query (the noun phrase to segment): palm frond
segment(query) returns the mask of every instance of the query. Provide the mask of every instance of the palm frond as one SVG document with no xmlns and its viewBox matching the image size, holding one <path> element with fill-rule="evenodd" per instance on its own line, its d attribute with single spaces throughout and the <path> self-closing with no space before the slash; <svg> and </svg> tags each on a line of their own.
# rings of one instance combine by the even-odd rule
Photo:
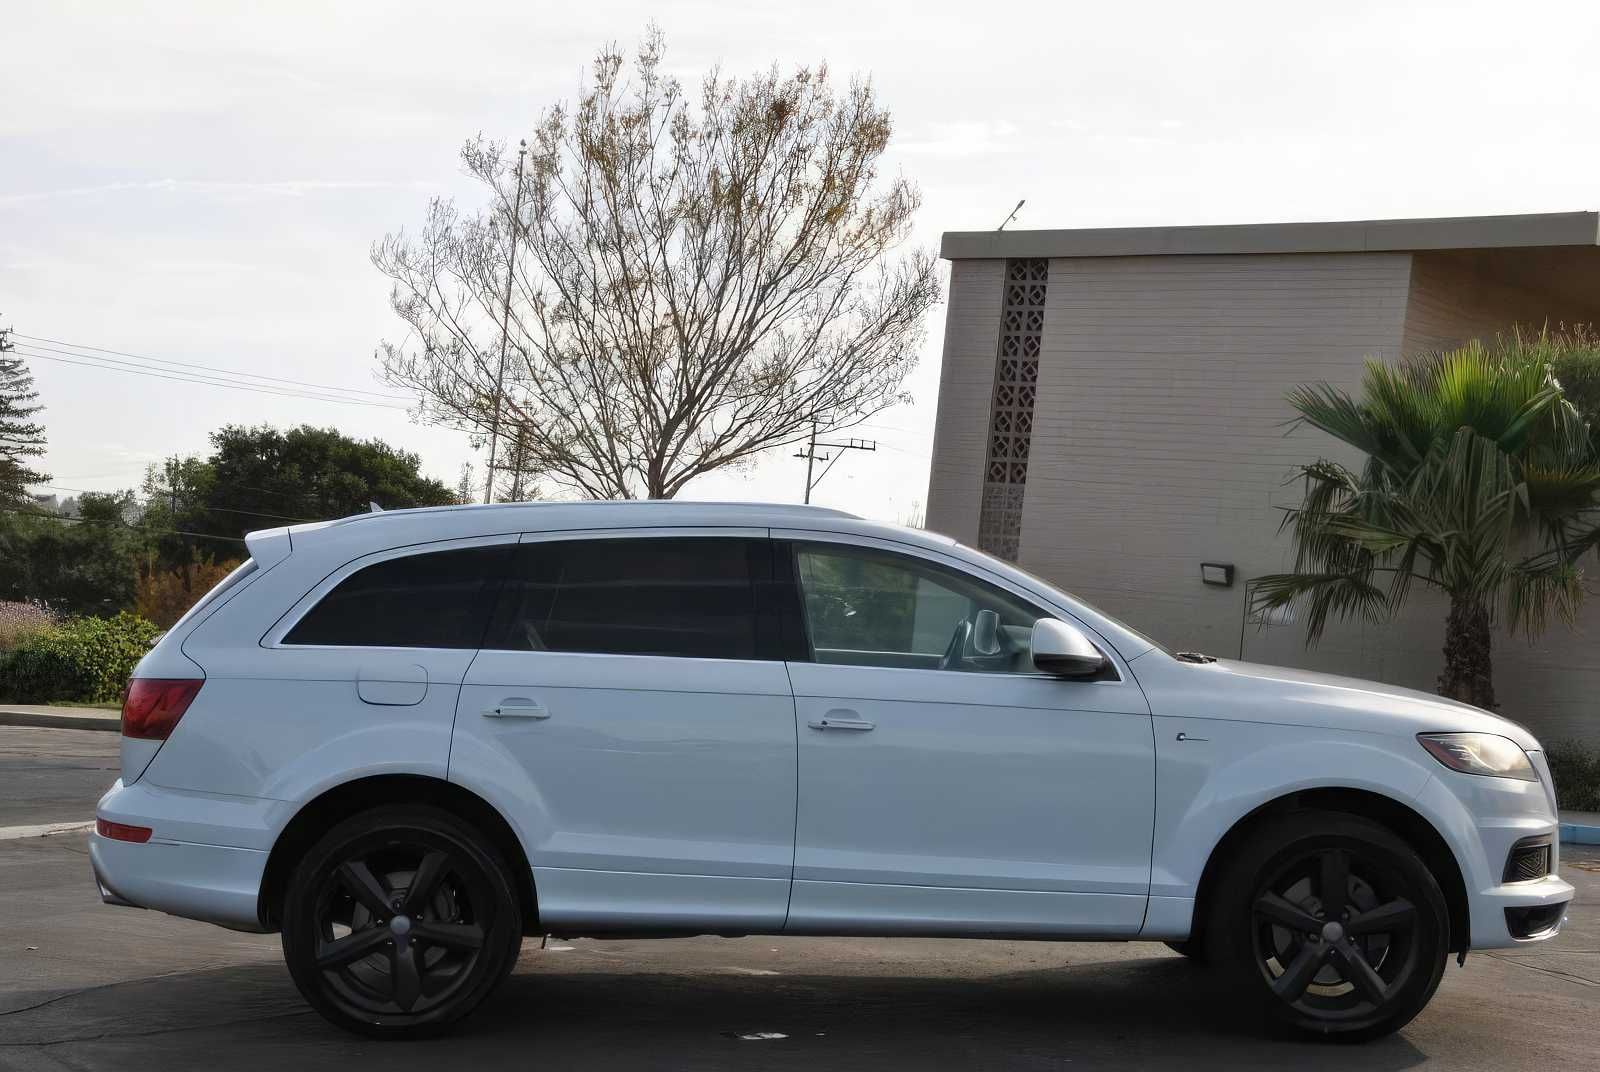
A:
<svg viewBox="0 0 1600 1072">
<path fill-rule="evenodd" d="M 1405 603 L 1414 583 L 1424 583 L 1486 607 L 1501 607 L 1512 626 L 1536 632 L 1552 617 L 1570 617 L 1584 594 L 1578 559 L 1600 546 L 1600 454 L 1590 442 L 1590 429 L 1563 395 L 1548 361 L 1502 342 L 1492 349 L 1476 343 L 1393 368 L 1369 361 L 1359 398 L 1326 384 L 1301 387 L 1288 398 L 1302 419 L 1366 455 L 1357 468 L 1325 459 L 1302 467 L 1303 501 L 1284 515 L 1282 526 L 1294 543 L 1293 572 L 1260 578 L 1253 584 L 1252 604 L 1257 610 L 1294 603 L 1305 605 L 1308 643 L 1318 640 L 1331 617 L 1375 619 Z"/>
<path fill-rule="evenodd" d="M 1315 645 L 1324 634 L 1330 615 L 1342 619 L 1357 617 L 1376 623 L 1387 619 L 1390 609 L 1383 589 L 1366 577 L 1355 574 L 1320 574 L 1289 573 L 1264 575 L 1252 581 L 1250 603 L 1252 614 L 1262 614 L 1269 610 L 1303 604 L 1306 609 L 1306 633 L 1308 645 Z"/>
<path fill-rule="evenodd" d="M 1569 625 L 1574 621 L 1584 597 L 1583 574 L 1570 560 L 1556 560 L 1541 566 L 1516 565 L 1507 570 L 1505 581 L 1505 619 L 1510 628 L 1531 637 L 1544 631 L 1552 614 Z"/>
</svg>

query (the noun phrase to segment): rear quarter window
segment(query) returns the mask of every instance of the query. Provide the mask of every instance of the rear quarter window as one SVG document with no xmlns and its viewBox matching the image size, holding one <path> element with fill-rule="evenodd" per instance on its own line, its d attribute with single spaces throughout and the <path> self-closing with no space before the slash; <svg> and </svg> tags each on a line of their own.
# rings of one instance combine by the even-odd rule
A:
<svg viewBox="0 0 1600 1072">
<path fill-rule="evenodd" d="M 281 642 L 286 645 L 435 648 L 478 648 L 482 640 L 512 545 L 413 554 L 385 560 L 358 570 L 340 582 L 292 627 Z"/>
</svg>

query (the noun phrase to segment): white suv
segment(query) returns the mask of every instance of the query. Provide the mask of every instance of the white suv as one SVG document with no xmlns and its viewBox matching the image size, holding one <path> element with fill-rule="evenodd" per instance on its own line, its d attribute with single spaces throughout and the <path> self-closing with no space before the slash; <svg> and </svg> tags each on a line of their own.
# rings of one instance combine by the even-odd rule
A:
<svg viewBox="0 0 1600 1072">
<path fill-rule="evenodd" d="M 1556 933 L 1574 889 L 1556 876 L 1557 824 L 1551 780 L 1537 740 L 1515 723 L 1429 695 L 1350 680 L 1174 653 L 1024 572 L 947 539 L 814 508 L 680 503 L 592 503 L 450 508 L 386 513 L 251 534 L 250 559 L 174 627 L 137 667 L 124 708 L 121 778 L 99 803 L 90 855 L 103 898 L 250 931 L 280 931 L 290 972 L 308 1001 L 337 1025 L 384 1036 L 428 1034 L 468 1014 L 513 967 L 523 935 L 894 935 L 1160 941 L 1211 964 L 1249 1002 L 1309 1032 L 1368 1037 L 1403 1026 L 1430 1000 L 1449 953 L 1538 942 Z"/>
</svg>

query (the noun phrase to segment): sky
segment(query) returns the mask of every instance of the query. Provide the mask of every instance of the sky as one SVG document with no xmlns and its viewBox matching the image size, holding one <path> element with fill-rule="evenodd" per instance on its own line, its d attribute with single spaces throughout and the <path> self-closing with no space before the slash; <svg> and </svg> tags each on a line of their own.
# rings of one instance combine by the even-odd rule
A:
<svg viewBox="0 0 1600 1072">
<path fill-rule="evenodd" d="M 463 461 L 482 461 L 460 433 L 412 423 L 403 398 L 377 378 L 374 347 L 403 336 L 367 249 L 385 233 L 419 224 L 431 195 L 478 204 L 457 157 L 462 142 L 478 132 L 515 141 L 550 104 L 573 98 L 598 47 L 611 40 L 631 49 L 652 19 L 667 36 L 666 65 L 688 85 L 714 64 L 733 74 L 826 62 L 835 76 L 869 75 L 896 128 L 884 171 L 908 176 L 924 193 L 914 244 L 936 249 L 941 231 L 992 229 L 1025 197 L 1015 228 L 1175 225 L 1595 210 L 1600 200 L 1600 3 L 1578 2 L 1122 2 L 733 2 L 438 3 L 0 2 L 6 51 L 0 65 L 0 317 L 38 354 L 60 342 L 361 392 L 363 406 L 262 394 L 32 359 L 49 437 L 50 492 L 135 487 L 149 462 L 207 451 L 207 433 L 225 423 L 331 426 L 417 451 L 425 472 L 453 486 Z M 851 434 L 877 440 L 880 450 L 841 457 L 813 500 L 894 522 L 915 516 L 926 494 L 943 329 L 943 306 L 930 314 L 921 362 L 906 384 L 914 402 L 882 413 Z M 799 501 L 806 463 L 775 450 L 747 470 L 700 477 L 685 497 Z"/>
</svg>

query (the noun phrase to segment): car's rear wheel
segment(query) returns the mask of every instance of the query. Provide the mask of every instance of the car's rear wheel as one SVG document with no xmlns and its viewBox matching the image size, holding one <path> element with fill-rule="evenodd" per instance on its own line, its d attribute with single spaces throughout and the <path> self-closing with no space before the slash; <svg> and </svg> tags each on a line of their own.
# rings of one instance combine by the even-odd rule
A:
<svg viewBox="0 0 1600 1072">
<path fill-rule="evenodd" d="M 415 1037 L 436 1033 L 470 1013 L 508 973 L 521 947 L 521 915 L 511 876 L 499 855 L 477 831 L 447 812 L 419 805 L 376 808 L 338 824 L 311 849 L 288 882 L 283 913 L 282 942 L 291 976 L 309 1003 L 336 1026 L 379 1037 Z"/>
<path fill-rule="evenodd" d="M 1404 1027 L 1428 1002 L 1441 979 L 1449 943 L 1448 909 L 1438 884 L 1420 857 L 1391 831 L 1366 819 L 1338 813 L 1305 812 L 1288 815 L 1253 833 L 1221 875 L 1206 932 L 1210 958 L 1229 980 L 1276 1020 L 1313 1035 L 1360 1042 Z"/>
</svg>

